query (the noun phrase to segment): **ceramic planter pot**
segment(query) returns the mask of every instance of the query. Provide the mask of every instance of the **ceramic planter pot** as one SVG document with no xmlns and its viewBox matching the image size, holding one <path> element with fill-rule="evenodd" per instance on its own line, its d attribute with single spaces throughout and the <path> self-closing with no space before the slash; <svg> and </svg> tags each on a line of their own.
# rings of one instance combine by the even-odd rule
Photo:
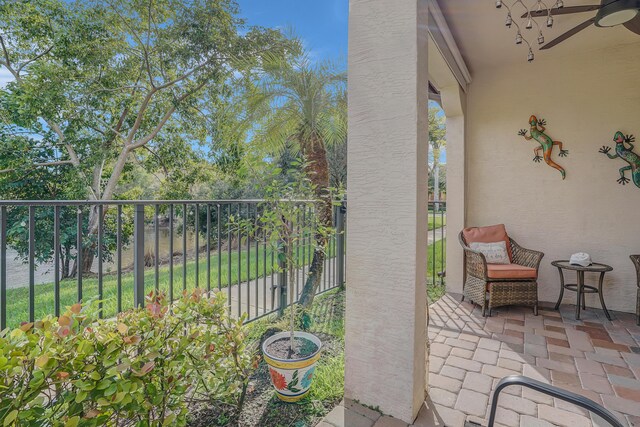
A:
<svg viewBox="0 0 640 427">
<path fill-rule="evenodd" d="M 276 392 L 279 399 L 286 402 L 296 402 L 302 399 L 309 392 L 315 372 L 317 362 L 321 356 L 322 343 L 319 338 L 309 333 L 296 331 L 293 336 L 308 340 L 314 343 L 318 347 L 315 352 L 300 359 L 291 360 L 279 358 L 269 354 L 268 348 L 274 342 L 284 338 L 289 340 L 290 332 L 283 332 L 275 334 L 264 341 L 262 346 L 262 350 L 265 361 L 268 365 L 272 384 Z"/>
</svg>

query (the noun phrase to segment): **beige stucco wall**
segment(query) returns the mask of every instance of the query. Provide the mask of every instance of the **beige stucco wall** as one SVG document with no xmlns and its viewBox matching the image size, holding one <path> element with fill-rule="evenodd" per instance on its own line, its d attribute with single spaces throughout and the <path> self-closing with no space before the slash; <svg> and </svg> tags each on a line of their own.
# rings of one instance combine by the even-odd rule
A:
<svg viewBox="0 0 640 427">
<path fill-rule="evenodd" d="M 426 227 L 427 187 L 427 37 L 427 17 L 426 0 L 399 3 L 395 0 L 351 0 L 349 24 L 349 105 L 348 188 L 347 270 L 345 376 L 345 398 L 357 400 L 366 405 L 377 406 L 385 413 L 407 422 L 413 421 L 425 398 L 426 350 L 426 290 L 425 286 L 427 233 Z"/>
<path fill-rule="evenodd" d="M 624 186 L 617 184 L 618 169 L 626 165 L 621 159 L 610 160 L 597 150 L 604 145 L 613 146 L 612 137 L 617 130 L 640 136 L 640 43 L 568 56 L 556 62 L 545 61 L 544 53 L 539 53 L 533 63 L 522 62 L 509 66 L 475 71 L 469 88 L 467 109 L 467 226 L 505 223 L 510 234 L 521 244 L 545 252 L 541 268 L 539 298 L 545 301 L 555 301 L 558 295 L 558 272 L 549 264 L 552 260 L 564 258 L 577 251 L 589 252 L 595 260 L 612 265 L 615 270 L 607 275 L 605 297 L 610 308 L 631 312 L 635 310 L 635 272 L 628 255 L 640 252 L 640 189 L 631 184 Z M 548 135 L 564 143 L 570 155 L 561 159 L 555 151 L 553 158 L 568 171 L 564 182 L 559 172 L 542 163 L 533 163 L 535 141 L 527 141 L 517 135 L 518 129 L 527 128 L 530 114 L 547 119 Z M 566 292 L 565 302 L 575 301 L 575 293 Z M 599 305 L 593 295 L 588 295 L 587 305 Z M 640 153 L 640 137 L 635 151 Z M 455 290 L 456 284 L 450 284 L 450 289 Z"/>
<path fill-rule="evenodd" d="M 443 107 L 446 117 L 447 165 L 447 220 L 446 235 L 447 241 L 454 244 L 446 244 L 446 282 L 448 291 L 461 293 L 463 277 L 463 250 L 457 243 L 457 234 L 466 225 L 466 212 L 465 208 L 466 202 L 465 145 L 465 122 L 466 94 L 459 85 L 442 90 Z"/>
</svg>

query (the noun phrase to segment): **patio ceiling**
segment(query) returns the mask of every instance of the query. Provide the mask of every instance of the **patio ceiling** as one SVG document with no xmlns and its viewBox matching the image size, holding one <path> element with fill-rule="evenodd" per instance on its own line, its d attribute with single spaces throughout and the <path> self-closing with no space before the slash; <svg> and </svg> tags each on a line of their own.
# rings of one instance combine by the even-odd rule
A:
<svg viewBox="0 0 640 427">
<path fill-rule="evenodd" d="M 497 10 L 492 0 L 439 0 L 438 2 L 445 16 L 464 58 L 472 72 L 480 68 L 492 67 L 509 63 L 526 61 L 527 47 L 515 45 L 514 40 L 516 32 L 515 28 L 507 29 L 504 24 L 507 12 L 505 8 Z M 584 52 L 622 44 L 640 43 L 640 38 L 622 26 L 610 28 L 598 28 L 592 25 L 577 35 L 546 51 L 538 51 L 534 35 L 529 37 L 524 32 L 525 38 L 533 39 L 536 61 L 551 58 L 558 58 L 578 52 Z M 594 11 L 585 13 L 557 16 L 552 29 L 544 27 L 543 31 L 547 43 L 568 30 L 594 16 Z M 572 6 L 598 4 L 599 0 L 565 0 L 565 6 Z M 509 4 L 514 0 L 509 0 L 505 3 Z"/>
</svg>

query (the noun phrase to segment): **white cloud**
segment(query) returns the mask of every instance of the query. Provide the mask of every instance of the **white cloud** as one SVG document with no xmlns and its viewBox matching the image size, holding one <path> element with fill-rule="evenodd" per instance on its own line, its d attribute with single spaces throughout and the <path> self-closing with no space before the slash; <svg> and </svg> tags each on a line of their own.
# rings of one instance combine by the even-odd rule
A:
<svg viewBox="0 0 640 427">
<path fill-rule="evenodd" d="M 13 76 L 12 75 L 6 68 L 2 67 L 0 67 L 0 88 L 5 88 L 6 84 L 14 80 Z"/>
</svg>

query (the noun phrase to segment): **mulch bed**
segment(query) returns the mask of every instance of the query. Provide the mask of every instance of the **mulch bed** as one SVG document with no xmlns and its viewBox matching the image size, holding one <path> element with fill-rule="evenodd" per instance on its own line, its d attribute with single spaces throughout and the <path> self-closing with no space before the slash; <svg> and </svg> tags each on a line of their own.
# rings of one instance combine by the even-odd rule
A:
<svg viewBox="0 0 640 427">
<path fill-rule="evenodd" d="M 231 419 L 231 414 L 223 408 L 209 407 L 202 406 L 194 409 L 188 425 L 192 427 L 236 426 L 241 427 L 302 427 L 313 426 L 322 419 L 324 415 L 340 402 L 329 402 L 312 401 L 308 398 L 298 403 L 284 403 L 277 398 L 271 385 L 268 368 L 265 362 L 261 361 L 257 371 L 252 375 L 244 407 L 237 422 Z M 322 357 L 330 357 L 340 354 L 343 350 L 341 341 L 334 336 L 321 333 L 314 333 L 323 341 L 323 348 Z"/>
</svg>

